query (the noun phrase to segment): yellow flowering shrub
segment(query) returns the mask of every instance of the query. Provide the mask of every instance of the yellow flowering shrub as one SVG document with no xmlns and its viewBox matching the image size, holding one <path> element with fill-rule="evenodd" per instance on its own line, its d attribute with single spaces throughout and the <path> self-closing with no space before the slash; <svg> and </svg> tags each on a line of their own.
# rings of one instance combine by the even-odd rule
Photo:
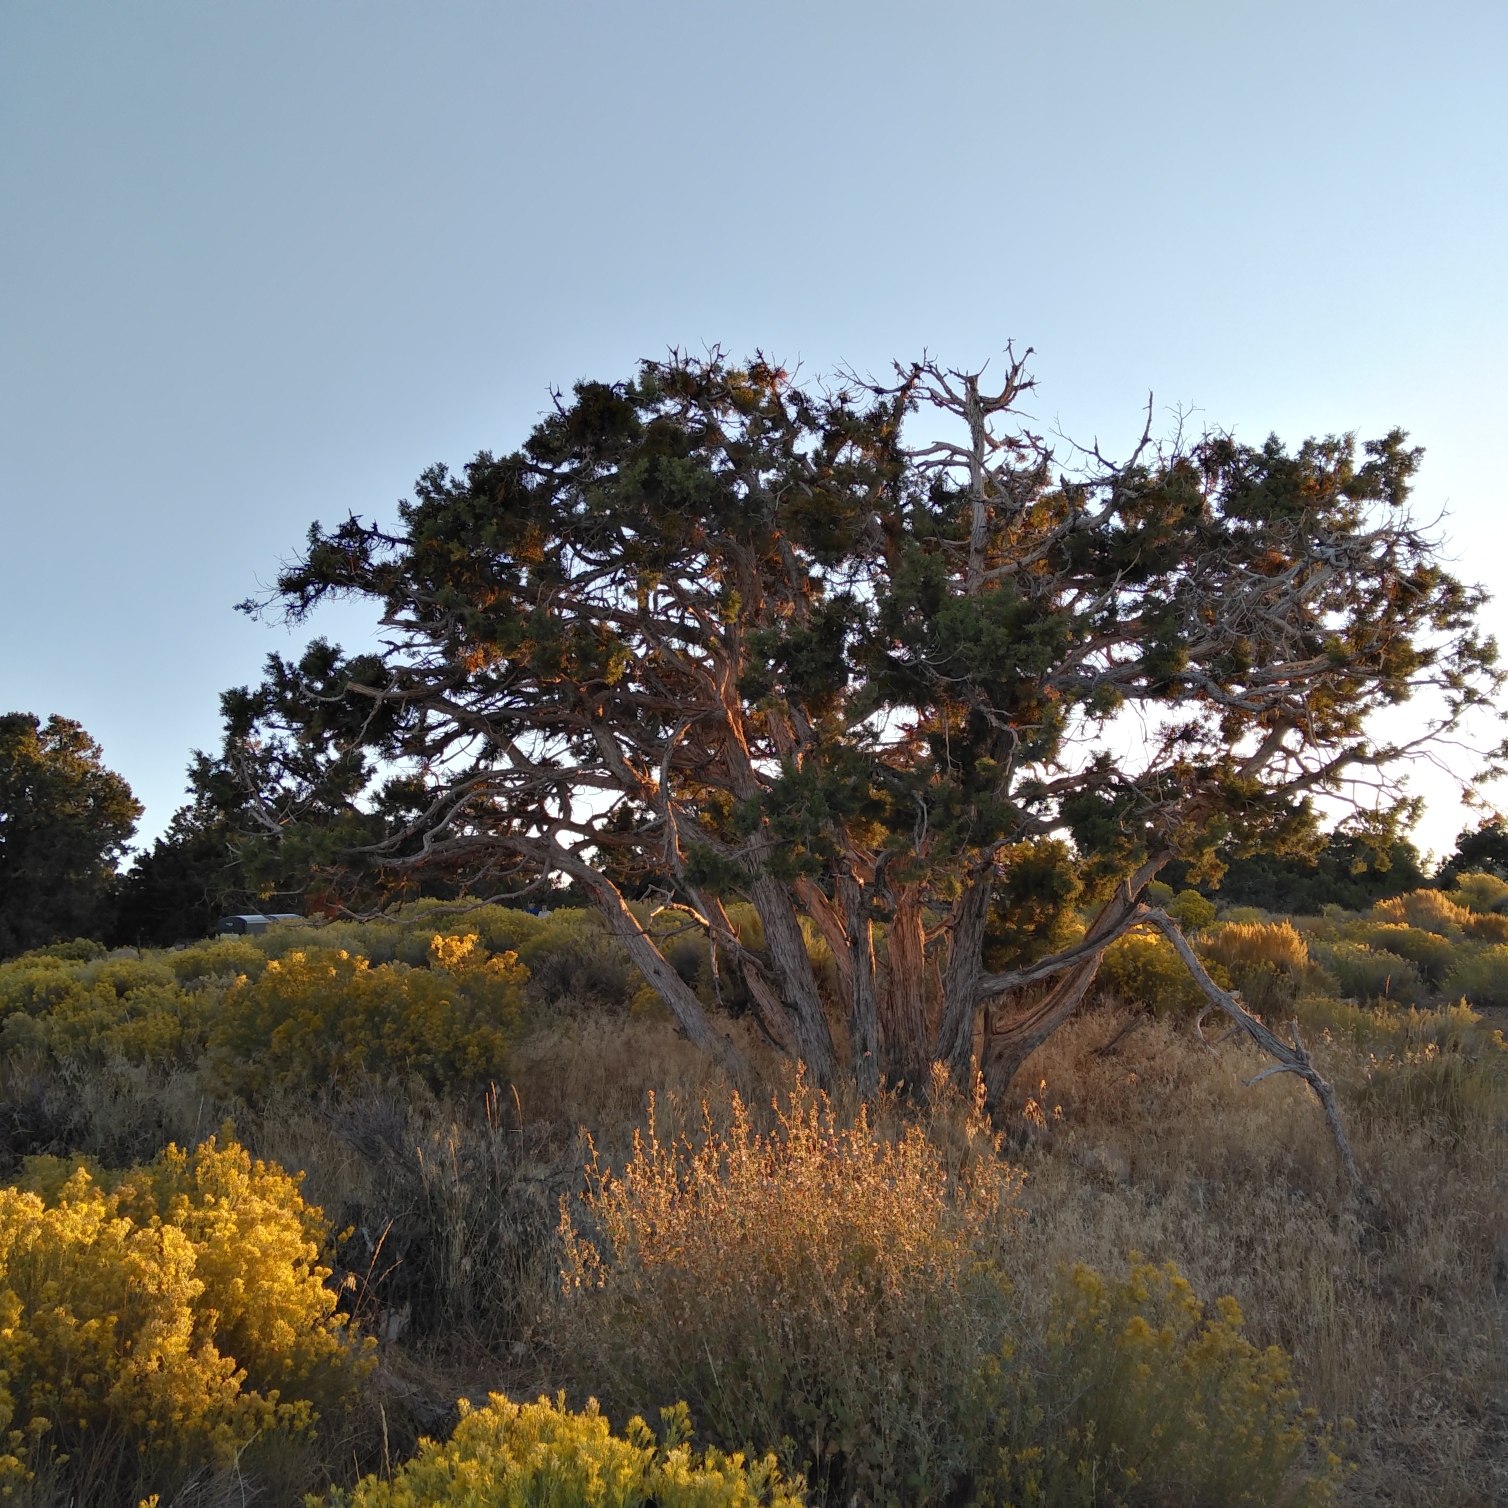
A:
<svg viewBox="0 0 1508 1508">
<path fill-rule="evenodd" d="M 875 1132 L 862 1115 L 845 1129 L 822 1100 L 798 1094 L 776 1110 L 774 1130 L 759 1134 L 739 1101 L 725 1133 L 708 1124 L 699 1145 L 659 1141 L 653 1118 L 620 1176 L 591 1163 L 583 1207 L 561 1212 L 567 1259 L 558 1335 L 568 1360 L 619 1409 L 641 1411 L 685 1398 L 708 1436 L 725 1448 L 773 1444 L 830 1498 L 939 1500 L 964 1469 L 959 1413 L 966 1379 L 999 1342 L 1008 1318 L 1008 1287 L 1000 1270 L 1014 1224 L 1019 1174 L 998 1159 L 995 1144 L 975 1124 L 976 1153 L 951 1169 L 939 1138 L 914 1124 L 892 1139 Z"/>
<path fill-rule="evenodd" d="M 249 937 L 231 935 L 211 938 L 167 954 L 162 958 L 180 984 L 189 984 L 203 979 L 234 978 L 244 975 L 253 979 L 258 978 L 268 963 L 268 952 Z"/>
<path fill-rule="evenodd" d="M 152 1164 L 112 1176 L 60 1159 L 32 1159 L 22 1185 L 0 1189 L 0 1437 L 8 1440 L 0 1466 L 18 1478 L 36 1457 L 67 1457 L 85 1440 L 113 1433 L 150 1459 L 224 1464 L 253 1437 L 273 1431 L 305 1432 L 359 1380 L 367 1365 L 362 1348 L 346 1331 L 318 1254 L 327 1230 L 319 1210 L 303 1203 L 296 1179 L 212 1138 L 191 1154 L 170 1148 Z"/>
<path fill-rule="evenodd" d="M 423 966 L 395 962 L 376 965 L 344 949 L 301 947 L 273 960 L 244 939 L 222 939 L 144 958 L 77 959 L 34 953 L 0 966 L 0 1051 L 70 1062 L 196 1063 L 208 1056 L 221 1090 L 251 1094 L 275 1084 L 313 1086 L 350 1073 L 425 1077 L 435 1088 L 498 1076 L 522 1007 L 519 988 L 528 975 L 511 952 L 491 956 L 474 935 L 431 935 Z"/>
<path fill-rule="evenodd" d="M 502 1073 L 510 1034 L 520 1011 L 519 986 L 527 976 L 512 953 L 489 957 L 474 934 L 461 937 L 437 935 L 431 940 L 429 968 L 393 963 L 373 967 L 367 959 L 340 949 L 298 949 L 269 962 L 258 980 L 240 980 L 226 993 L 209 1032 L 209 1051 L 218 1079 L 233 1092 L 254 1092 L 273 1085 L 316 1086 L 350 1073 L 423 1077 L 437 1088 L 452 1082 L 483 1080 Z"/>
<path fill-rule="evenodd" d="M 640 1417 L 631 1418 L 623 1436 L 614 1435 L 594 1399 L 580 1412 L 568 1411 L 563 1398 L 519 1405 L 495 1393 L 484 1408 L 474 1409 L 461 1399 L 461 1419 L 447 1444 L 422 1441 L 418 1454 L 385 1482 L 372 1475 L 350 1492 L 305 1500 L 314 1508 L 452 1508 L 640 1508 L 801 1508 L 802 1484 L 782 1478 L 773 1455 L 749 1461 L 742 1453 L 694 1453 L 688 1444 L 689 1422 L 686 1407 L 663 1410 L 663 1440 L 658 1442 Z"/>
<path fill-rule="evenodd" d="M 80 961 L 27 955 L 0 968 L 0 1015 L 5 1018 L 0 1043 L 6 1051 L 33 1051 L 64 1059 L 118 1055 L 132 1062 L 192 1059 L 202 1050 L 205 1023 L 217 997 L 208 991 L 184 991 L 173 969 L 158 959 L 112 959 Z"/>
<path fill-rule="evenodd" d="M 1159 931 L 1130 931 L 1112 943 L 1103 956 L 1097 978 L 1100 986 L 1111 990 L 1125 1004 L 1146 1007 L 1156 1013 L 1198 1011 L 1207 1001 L 1174 948 Z M 1218 982 L 1228 982 L 1222 972 L 1216 975 Z"/>
<path fill-rule="evenodd" d="M 1343 1468 L 1312 1412 L 1300 1408 L 1288 1358 L 1278 1347 L 1257 1348 L 1241 1334 L 1243 1316 L 1233 1297 L 1222 1298 L 1210 1316 L 1172 1263 L 1158 1269 L 1133 1253 L 1127 1278 L 1115 1281 L 1083 1265 L 1075 1267 L 1057 1299 L 1042 1354 L 1026 1357 L 1007 1347 L 981 1373 L 976 1500 L 980 1505 L 1051 1508 L 1216 1503 L 1228 1508 L 1331 1502 Z M 1308 1476 L 1297 1469 L 1306 1451 L 1315 1459 Z"/>
</svg>

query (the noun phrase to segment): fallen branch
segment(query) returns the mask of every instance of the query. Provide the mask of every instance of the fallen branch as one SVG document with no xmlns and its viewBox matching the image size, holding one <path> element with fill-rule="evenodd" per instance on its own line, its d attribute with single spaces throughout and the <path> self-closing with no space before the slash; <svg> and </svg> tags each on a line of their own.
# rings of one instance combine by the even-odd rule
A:
<svg viewBox="0 0 1508 1508">
<path fill-rule="evenodd" d="M 1319 1074 L 1301 1040 L 1297 1020 L 1291 1021 L 1292 1046 L 1282 1040 L 1243 1006 L 1237 998 L 1216 984 L 1172 917 L 1157 908 L 1142 907 L 1139 919 L 1159 928 L 1176 949 L 1198 986 L 1216 1009 L 1229 1016 L 1235 1027 L 1277 1062 L 1245 1082 L 1248 1087 L 1277 1074 L 1291 1072 L 1304 1079 L 1320 1103 L 1340 1156 L 1353 1196 L 1366 1205 L 1374 1202 L 1373 1196 L 1363 1180 L 1338 1113 L 1333 1087 Z M 1210 1048 L 1200 1025 L 1199 1038 Z M 1230 1031 L 1217 1040 L 1223 1041 Z"/>
</svg>

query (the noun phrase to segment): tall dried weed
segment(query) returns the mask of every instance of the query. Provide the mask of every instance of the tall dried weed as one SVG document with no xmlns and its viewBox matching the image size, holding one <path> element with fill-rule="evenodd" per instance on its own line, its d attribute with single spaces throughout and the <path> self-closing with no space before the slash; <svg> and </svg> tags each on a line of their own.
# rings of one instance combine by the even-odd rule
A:
<svg viewBox="0 0 1508 1508">
<path fill-rule="evenodd" d="M 581 1205 L 561 1210 L 566 1259 L 560 1331 L 573 1376 L 591 1380 L 616 1409 L 642 1411 L 684 1398 L 701 1426 L 719 1445 L 772 1444 L 829 1500 L 936 1502 L 968 1467 L 960 1385 L 1002 1341 L 1010 1313 L 1004 1263 L 1014 1225 L 1019 1176 L 994 1152 L 965 1159 L 952 1168 L 921 1126 L 908 1125 L 892 1138 L 877 1133 L 862 1112 L 845 1128 L 822 1099 L 800 1087 L 775 1107 L 773 1130 L 761 1134 L 736 1096 L 726 1132 L 708 1118 L 698 1141 L 662 1139 L 653 1113 L 621 1175 L 594 1160 Z"/>
</svg>

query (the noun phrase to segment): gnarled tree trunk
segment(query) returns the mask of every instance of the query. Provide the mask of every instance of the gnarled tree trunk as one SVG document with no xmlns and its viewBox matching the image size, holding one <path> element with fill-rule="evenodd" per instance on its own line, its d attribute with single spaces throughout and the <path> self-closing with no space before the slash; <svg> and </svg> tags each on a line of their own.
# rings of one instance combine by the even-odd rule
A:
<svg viewBox="0 0 1508 1508">
<path fill-rule="evenodd" d="M 927 1083 L 926 980 L 925 941 L 920 897 L 915 886 L 898 887 L 889 929 L 880 1035 L 887 1078 L 892 1082 L 904 1081 L 908 1086 L 919 1087 Z"/>
</svg>

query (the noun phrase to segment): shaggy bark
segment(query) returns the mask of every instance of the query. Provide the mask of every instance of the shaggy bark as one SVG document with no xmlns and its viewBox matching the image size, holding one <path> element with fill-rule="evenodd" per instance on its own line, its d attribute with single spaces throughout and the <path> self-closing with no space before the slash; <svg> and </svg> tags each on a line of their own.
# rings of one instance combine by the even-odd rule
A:
<svg viewBox="0 0 1508 1508">
<path fill-rule="evenodd" d="M 880 1076 L 880 1053 L 873 930 L 868 901 L 862 883 L 852 874 L 841 875 L 837 883 L 846 921 L 848 997 L 851 1002 L 849 1025 L 855 1083 L 861 1098 L 868 1100 L 878 1092 Z"/>
<path fill-rule="evenodd" d="M 917 1088 L 927 1083 L 926 980 L 925 942 L 921 901 L 913 885 L 898 888 L 889 927 L 882 1038 L 887 1078 L 893 1083 L 900 1081 Z"/>
<path fill-rule="evenodd" d="M 835 1050 L 805 938 L 787 888 L 777 880 L 755 879 L 748 892 L 763 925 L 766 949 L 779 983 L 781 996 L 791 1011 L 799 1054 L 814 1082 L 824 1090 L 833 1087 L 836 1069 Z"/>
<path fill-rule="evenodd" d="M 982 998 L 983 948 L 992 892 L 992 866 L 987 866 L 982 874 L 974 875 L 956 907 L 949 941 L 947 966 L 944 975 L 941 1025 L 932 1050 L 933 1060 L 943 1062 L 955 1086 L 966 1086 L 971 1065 L 976 1017 Z"/>
</svg>

